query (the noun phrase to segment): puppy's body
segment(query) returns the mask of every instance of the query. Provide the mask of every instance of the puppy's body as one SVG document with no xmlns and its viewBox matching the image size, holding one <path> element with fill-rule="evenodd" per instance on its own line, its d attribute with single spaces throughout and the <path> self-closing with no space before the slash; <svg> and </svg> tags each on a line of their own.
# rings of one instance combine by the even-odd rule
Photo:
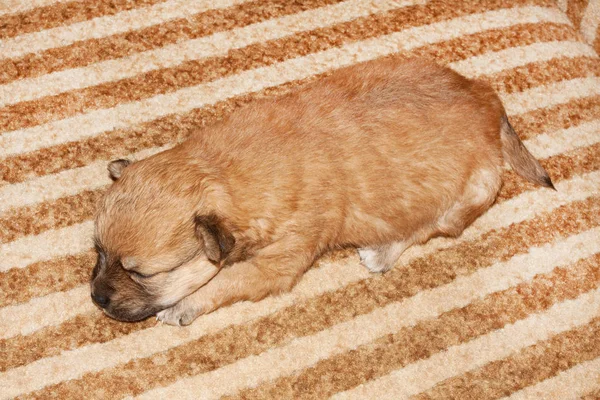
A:
<svg viewBox="0 0 600 400">
<path fill-rule="evenodd" d="M 186 324 L 200 314 L 237 300 L 258 300 L 269 294 L 288 290 L 320 254 L 332 247 L 357 246 L 364 264 L 372 271 L 384 271 L 392 267 L 406 247 L 438 235 L 457 235 L 493 203 L 501 184 L 501 170 L 505 157 L 520 174 L 537 183 L 552 186 L 546 173 L 526 150 L 506 120 L 502 104 L 491 88 L 428 62 L 388 60 L 374 61 L 337 71 L 333 75 L 292 94 L 271 100 L 259 101 L 231 115 L 227 120 L 202 130 L 181 145 L 124 169 L 121 177 L 108 192 L 98 217 L 96 236 L 107 256 L 152 275 L 153 284 L 122 274 L 120 279 L 128 285 L 124 292 L 134 293 L 129 278 L 149 296 L 143 301 L 155 303 L 143 311 L 122 312 L 122 308 L 134 308 L 128 300 L 108 313 L 129 320 L 169 306 L 158 317 L 169 323 Z M 181 288 L 163 283 L 168 275 L 181 273 L 179 265 L 190 269 Z M 212 239 L 219 243 L 218 255 L 208 264 L 206 243 Z M 97 267 L 97 275 L 111 268 L 109 260 Z M 213 264 L 223 267 L 209 283 L 197 291 L 218 269 Z"/>
</svg>

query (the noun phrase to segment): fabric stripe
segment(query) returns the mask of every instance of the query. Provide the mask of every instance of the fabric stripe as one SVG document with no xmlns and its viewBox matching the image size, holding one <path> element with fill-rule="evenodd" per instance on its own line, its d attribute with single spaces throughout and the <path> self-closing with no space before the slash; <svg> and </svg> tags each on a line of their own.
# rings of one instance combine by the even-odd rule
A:
<svg viewBox="0 0 600 400">
<path fill-rule="evenodd" d="M 61 3 L 73 0 L 6 0 L 0 3 L 0 15 L 10 14 L 17 13 L 22 13 L 29 10 L 40 7 L 45 7 L 60 3 Z"/>
<path fill-rule="evenodd" d="M 586 392 L 597 388 L 600 381 L 600 357 L 595 359 L 579 364 L 572 368 L 559 374 L 559 375 L 516 393 L 509 397 L 510 400 L 538 399 L 540 398 L 562 400 L 573 399 L 586 394 Z M 596 337 L 600 337 L 600 335 L 597 331 Z"/>
<path fill-rule="evenodd" d="M 96 310 L 90 299 L 90 292 L 89 285 L 81 285 L 69 291 L 53 293 L 51 296 L 39 297 L 33 299 L 27 303 L 5 307 L 0 309 L 0 315 L 3 319 L 1 323 L 0 339 L 5 339 L 14 336 L 18 334 L 25 335 L 40 329 L 42 327 L 60 323 L 75 316 Z M 63 317 L 67 314 L 67 318 Z"/>
<path fill-rule="evenodd" d="M 247 71 L 201 85 L 182 89 L 175 92 L 128 104 L 121 104 L 109 109 L 104 109 L 23 130 L 6 132 L 0 136 L 0 157 L 32 151 L 44 147 L 81 139 L 108 131 L 159 118 L 168 114 L 182 113 L 244 93 L 251 92 L 320 74 L 332 69 L 394 53 L 399 49 L 409 50 L 413 48 L 486 29 L 498 28 L 512 24 L 512 21 L 519 18 L 538 18 L 540 14 L 549 13 L 548 9 L 529 7 L 508 10 L 492 11 L 483 15 L 477 14 L 406 30 L 374 39 L 356 42 L 336 48 L 282 62 L 271 66 Z M 477 19 L 485 21 L 482 27 L 475 27 L 472 22 Z M 591 89 L 587 88 L 590 95 L 599 84 Z M 589 78 L 588 84 L 593 84 L 593 78 Z"/>
<path fill-rule="evenodd" d="M 600 23 L 600 4 L 596 1 L 589 1 L 582 18 L 580 26 L 580 30 L 585 39 L 591 44 L 593 44 L 596 38 L 598 27 Z"/>
<path fill-rule="evenodd" d="M 226 54 L 228 50 L 244 47 L 254 42 L 272 40 L 296 32 L 333 24 L 374 13 L 423 2 L 422 0 L 401 1 L 397 0 L 375 0 L 369 4 L 349 0 L 342 3 L 266 21 L 201 38 L 190 40 L 153 50 L 139 53 L 116 60 L 110 60 L 81 68 L 45 75 L 35 79 L 27 79 L 0 86 L 0 104 L 7 104 L 60 93 L 65 91 L 99 84 L 105 82 L 129 77 L 156 69 L 172 67 L 185 61 Z M 481 3 L 466 3 L 459 7 L 448 8 L 445 3 L 435 1 L 425 6 L 410 8 L 404 11 L 414 14 L 412 19 L 407 17 L 402 11 L 378 18 L 370 18 L 358 23 L 367 24 L 380 24 L 386 30 L 386 18 L 398 18 L 400 23 L 405 29 L 419 23 L 424 24 L 483 10 Z M 537 15 L 543 21 L 568 23 L 568 19 L 561 13 L 553 9 L 539 9 Z M 517 14 L 518 19 L 502 26 L 507 26 L 525 22 L 538 22 L 534 16 L 528 18 Z M 489 3 L 487 9 L 499 7 L 501 3 L 492 8 Z M 522 1 L 525 5 L 533 1 Z M 371 36 L 363 31 L 362 35 Z M 508 17 L 512 17 L 510 10 Z"/>
<path fill-rule="evenodd" d="M 536 43 L 528 46 L 518 47 L 514 47 L 497 52 L 492 52 L 488 53 L 462 61 L 452 63 L 448 66 L 456 71 L 468 77 L 474 78 L 479 76 L 484 70 L 486 74 L 491 74 L 514 68 L 535 62 L 539 62 L 561 57 L 585 57 L 583 56 L 598 58 L 592 47 L 584 43 L 568 41 L 562 42 L 552 41 L 554 42 Z"/>
<path fill-rule="evenodd" d="M 16 209 L 0 216 L 0 244 L 10 242 L 25 236 L 38 235 L 47 230 L 61 228 L 92 219 L 96 209 L 96 205 L 101 197 L 103 190 L 92 191 L 88 190 L 75 195 L 60 198 L 53 202 L 47 202 L 41 203 L 35 206 Z"/>
<path fill-rule="evenodd" d="M 474 368 L 487 361 L 493 361 L 507 356 L 514 351 L 520 348 L 548 338 L 577 326 L 589 323 L 593 318 L 598 316 L 598 307 L 600 307 L 600 289 L 596 289 L 581 296 L 574 300 L 569 300 L 554 306 L 544 313 L 533 315 L 525 319 L 464 344 L 452 347 L 443 353 L 438 353 L 428 359 L 412 364 L 385 377 L 368 383 L 350 392 L 346 392 L 333 398 L 337 399 L 364 398 L 364 395 L 400 399 L 419 392 L 454 374 Z"/>
<path fill-rule="evenodd" d="M 394 8 L 413 5 L 420 0 L 377 0 L 367 3 L 356 0 L 348 0 L 340 3 L 277 18 L 240 28 L 214 34 L 210 36 L 179 43 L 154 50 L 135 54 L 129 57 L 93 64 L 87 67 L 45 75 L 35 79 L 22 80 L 0 86 L 0 105 L 10 104 L 56 94 L 67 91 L 91 86 L 110 81 L 127 78 L 160 68 L 170 68 L 186 61 L 226 55 L 229 50 L 241 48 L 257 42 L 277 39 L 298 32 L 335 24 L 378 12 L 383 12 Z"/>
<path fill-rule="evenodd" d="M 578 250 L 582 241 L 600 239 L 600 231 L 596 228 L 547 247 L 542 251 L 532 249 L 527 255 L 517 256 L 505 263 L 500 263 L 478 271 L 468 276 L 458 278 L 450 284 L 428 291 L 423 292 L 402 302 L 395 302 L 313 335 L 296 339 L 287 345 L 271 349 L 255 357 L 249 357 L 205 374 L 181 379 L 172 385 L 147 392 L 139 398 L 217 398 L 277 377 L 313 365 L 321 359 L 352 350 L 426 319 L 437 318 L 440 314 L 466 305 L 480 297 L 508 288 L 512 285 L 531 279 L 537 273 L 549 272 L 556 267 L 593 254 L 593 246 L 570 258 L 560 251 L 577 243 Z M 586 323 L 598 311 L 595 306 L 600 305 L 600 288 L 574 302 L 565 302 L 550 309 L 551 317 L 547 325 L 541 325 L 539 330 L 531 329 L 526 332 L 534 336 L 541 333 L 538 340 L 551 333 L 543 330 L 554 320 L 556 324 L 554 332 L 559 332 L 574 324 Z M 407 379 L 401 379 L 397 382 L 398 390 L 411 390 L 410 383 L 417 381 L 429 384 L 433 374 L 415 374 L 422 368 L 422 361 L 410 365 L 408 370 L 403 371 Z M 377 389 L 383 385 L 376 379 L 369 391 L 360 391 L 359 398 L 402 398 L 397 394 Z M 513 335 L 524 332 L 526 327 L 545 318 L 541 316 L 533 316 L 513 325 Z M 476 343 L 487 343 L 491 337 L 484 336 L 455 349 L 472 350 Z M 576 310 L 578 306 L 582 307 L 579 322 L 576 313 L 569 318 L 553 320 L 567 310 Z M 444 354 L 438 353 L 424 362 L 427 366 L 438 367 L 437 359 Z M 500 341 L 503 337 L 496 337 L 501 332 L 509 333 L 511 327 L 504 327 L 503 331 L 496 331 L 490 335 Z M 467 361 L 458 355 L 443 361 L 450 362 Z M 472 365 L 486 358 L 482 353 L 475 362 L 472 357 L 466 365 Z M 235 374 L 237 378 L 234 383 L 222 378 Z M 505 353 L 509 348 L 499 346 Z M 455 364 L 453 369 L 457 372 L 459 365 Z M 514 345 L 523 345 L 517 341 Z"/>
<path fill-rule="evenodd" d="M 295 398 L 299 397 L 326 398 L 340 391 L 349 389 L 388 373 L 395 368 L 402 367 L 431 356 L 450 347 L 470 340 L 523 318 L 530 314 L 544 311 L 554 304 L 580 295 L 599 286 L 600 275 L 593 265 L 600 260 L 598 255 L 566 267 L 558 268 L 549 273 L 536 275 L 533 280 L 476 300 L 464 307 L 445 312 L 436 319 L 423 321 L 345 353 L 323 360 L 300 372 L 265 383 L 255 388 L 243 390 L 231 397 L 244 399 L 275 398 Z M 466 399 L 484 399 L 492 397 L 479 393 L 473 396 L 468 390 L 472 380 L 457 388 L 457 392 L 445 391 L 438 397 L 427 392 L 421 398 Z M 555 290 L 547 290 L 549 284 L 555 285 Z M 506 383 L 512 383 L 511 379 L 506 379 Z M 586 345 L 583 339 L 579 345 Z"/>
<path fill-rule="evenodd" d="M 596 144 L 600 142 L 600 120 L 594 120 L 577 126 L 549 133 L 542 134 L 526 141 L 528 150 L 538 158 L 548 158 L 559 154 L 567 150 Z"/>
<path fill-rule="evenodd" d="M 576 97 L 581 97 L 592 96 L 600 94 L 600 79 L 596 77 L 591 77 L 587 78 L 577 78 L 572 80 L 553 83 L 528 90 L 526 97 L 520 94 L 509 94 L 502 97 L 508 115 L 515 114 L 522 114 L 533 110 L 539 108 L 538 104 L 543 103 L 549 106 L 553 105 L 566 103 Z"/>
<path fill-rule="evenodd" d="M 54 200 L 70 195 L 76 194 L 84 191 L 97 189 L 105 186 L 110 183 L 106 168 L 107 160 L 100 160 L 81 168 L 66 170 L 56 174 L 43 176 L 36 179 L 13 185 L 0 186 L 0 197 L 3 201 L 0 205 L 0 214 L 14 207 L 31 205 L 45 201 Z M 142 159 L 166 149 L 168 147 L 160 147 L 143 150 L 127 157 L 133 160 L 137 160 Z"/>
<path fill-rule="evenodd" d="M 27 302 L 37 297 L 43 297 L 52 293 L 68 291 L 89 282 L 91 270 L 96 261 L 96 254 L 90 248 L 88 251 L 74 255 L 55 258 L 51 260 L 31 264 L 26 269 L 12 269 L 6 272 L 0 273 L 0 307 L 4 307 Z M 67 318 L 73 316 L 69 314 Z"/>
<path fill-rule="evenodd" d="M 600 384 L 599 386 L 598 384 L 596 388 L 580 397 L 579 398 L 578 400 L 596 400 L 600 399 Z M 571 377 L 567 377 L 568 380 Z M 592 367 L 595 368 L 595 366 Z"/>
<path fill-rule="evenodd" d="M 479 78 L 485 80 L 497 91 L 509 94 L 533 88 L 548 83 L 592 76 L 600 76 L 600 64 L 597 57 L 577 57 L 575 58 L 557 58 L 544 62 L 538 62 L 529 64 L 509 70 L 507 70 L 491 75 Z"/>
<path fill-rule="evenodd" d="M 526 232 L 545 230 L 549 231 L 560 230 L 565 235 L 589 228 L 600 221 L 593 218 L 600 213 L 600 198 L 589 198 L 581 201 L 576 201 L 549 211 L 544 208 L 540 208 L 541 215 L 531 220 L 514 224 L 509 229 L 502 227 L 495 228 L 482 240 L 477 237 L 476 242 L 447 241 L 450 246 L 441 257 L 437 256 L 428 256 L 428 247 L 421 250 L 419 257 L 428 257 L 420 265 L 428 265 L 429 270 L 441 271 L 448 267 L 445 258 L 456 259 L 462 259 L 464 263 L 470 263 L 473 254 L 480 254 L 480 250 L 486 248 L 496 249 L 496 251 L 488 251 L 485 258 L 479 258 L 479 263 L 492 262 L 498 259 L 505 259 L 519 251 L 524 251 L 530 246 L 540 244 L 533 237 Z M 5 348 L 24 349 L 30 349 L 27 354 L 21 351 L 17 358 L 22 364 L 32 361 L 31 357 L 38 357 L 52 355 L 61 349 L 61 345 L 56 345 L 51 349 L 45 349 L 37 343 L 46 338 L 50 331 L 59 343 L 72 343 L 76 338 L 68 321 L 57 329 L 43 329 L 33 338 L 29 337 L 13 340 L 4 344 Z M 396 296 L 405 296 L 407 288 L 402 291 L 393 290 L 397 294 L 387 293 L 387 289 L 379 288 L 374 288 L 368 292 L 377 292 L 386 297 L 388 301 Z M 512 246 L 509 253 L 502 249 L 501 243 L 512 237 L 520 237 L 520 246 Z M 6 310 L 10 314 L 38 314 L 30 310 L 31 304 Z M 98 326 L 100 319 L 107 319 L 96 313 L 86 317 L 90 322 L 82 326 Z M 338 297 L 350 296 L 356 288 L 348 287 Z M 83 268 L 87 273 L 82 278 L 87 282 L 92 262 L 88 262 L 87 268 Z M 435 284 L 416 283 L 413 292 L 421 288 L 430 286 Z M 405 288 L 411 284 L 409 279 L 398 277 Z M 570 216 L 573 222 L 565 227 L 562 221 Z M 49 319 L 56 322 L 61 320 L 49 315 Z M 0 360 L 0 371 L 6 366 Z M 87 333 L 82 340 L 86 341 L 90 340 Z M 393 277 L 386 277 L 387 282 L 392 281 Z M 318 308 L 327 308 L 326 303 Z M 59 340 L 63 336 L 70 340 Z M 364 287 L 363 283 L 354 286 Z M 56 302 L 61 301 L 63 297 L 59 297 Z M 350 255 L 355 253 L 350 249 Z M 89 311 L 93 309 L 90 303 Z M 340 310 L 339 315 L 345 315 Z M 476 265 L 474 258 L 471 262 Z"/>
<path fill-rule="evenodd" d="M 79 167 L 96 158 L 122 156 L 124 149 L 140 149 L 150 145 L 159 146 L 186 136 L 197 127 L 211 122 L 254 98 L 266 96 L 264 90 L 247 95 L 238 96 L 201 109 L 195 109 L 185 115 L 172 115 L 147 123 L 76 142 L 71 142 L 7 158 L 0 166 L 0 179 L 13 183 L 21 181 L 28 177 L 58 172 L 63 169 Z M 532 25 L 521 25 L 501 30 L 488 31 L 416 49 L 411 53 L 423 57 L 431 57 L 442 63 L 517 43 L 541 40 L 547 37 L 565 34 L 565 39 L 572 34 L 569 27 L 539 24 L 534 31 Z M 556 59 L 553 63 L 532 65 L 503 72 L 507 76 L 493 76 L 488 80 L 499 90 L 506 90 L 511 93 L 539 85 L 549 80 L 573 79 L 600 68 L 596 61 L 582 59 Z M 21 122 L 27 126 L 36 123 L 38 114 L 45 121 L 70 110 L 75 111 L 76 105 L 86 101 L 78 96 L 74 98 L 47 104 L 53 111 L 41 106 L 46 100 L 36 101 L 40 108 L 29 103 L 14 105 L 17 109 L 23 105 L 29 112 L 24 119 L 23 112 L 11 110 L 3 120 L 0 112 L 0 119 L 13 127 L 21 127 Z M 309 51 L 322 42 L 318 37 L 307 37 L 306 47 L 298 45 L 299 37 L 293 36 L 290 43 L 281 43 L 283 47 L 265 45 L 261 52 L 241 55 L 241 59 L 262 60 L 276 60 L 281 48 L 285 48 L 289 53 L 300 54 Z M 231 65 L 242 66 L 232 54 L 216 66 L 201 63 L 202 74 L 211 75 L 235 72 Z M 116 89 L 90 93 L 90 107 L 104 104 L 102 99 L 122 99 L 121 91 Z M 278 87 L 275 93 L 282 93 L 290 90 L 303 82 L 295 82 L 284 87 Z M 162 82 L 164 78 L 145 80 L 152 82 L 148 88 L 157 89 L 155 81 Z M 547 73 L 546 67 L 553 67 L 554 74 Z M 145 87 L 146 83 L 136 82 L 136 87 Z M 462 48 L 461 52 L 457 54 L 456 48 Z M 582 116 L 590 113 L 582 110 Z"/>
<path fill-rule="evenodd" d="M 600 96 L 589 96 L 571 100 L 570 102 L 542 108 L 522 114 L 511 116 L 511 124 L 512 124 L 522 140 L 527 140 L 539 134 L 539 133 L 564 129 L 597 119 L 600 111 Z"/>
<path fill-rule="evenodd" d="M 15 241 L 4 244 L 0 246 L 0 252 L 3 256 L 0 262 L 0 272 L 4 272 L 13 268 L 24 268 L 33 263 L 51 259 L 55 257 L 77 254 L 89 249 L 92 245 L 93 221 L 87 221 L 82 223 L 59 229 L 47 231 L 39 235 L 24 237 Z M 36 249 L 36 255 L 31 255 L 31 249 Z"/>
<path fill-rule="evenodd" d="M 588 0 L 570 0 L 567 5 L 566 10 L 564 10 L 576 29 L 579 30 L 584 12 L 588 5 Z"/>
<path fill-rule="evenodd" d="M 125 57 L 131 54 L 150 50 L 191 39 L 209 35 L 213 33 L 247 25 L 329 4 L 333 4 L 342 0 L 305 0 L 301 2 L 290 2 L 286 0 L 257 0 L 240 3 L 224 9 L 214 9 L 189 16 L 184 19 L 178 18 L 145 28 L 100 38 L 76 42 L 70 45 L 39 52 L 33 58 L 31 54 L 18 58 L 0 60 L 0 85 L 17 79 L 25 79 L 63 70 L 80 67 L 107 60 Z"/>
<path fill-rule="evenodd" d="M 583 363 L 582 367 L 595 358 L 600 356 L 600 318 L 596 318 L 591 324 L 560 334 L 546 342 L 538 343 L 522 350 L 502 360 L 490 363 L 478 369 L 442 382 L 431 389 L 416 396 L 413 400 L 460 398 L 484 399 L 499 398 L 548 379 L 556 379 L 561 383 L 550 390 L 540 391 L 537 396 L 530 397 L 527 395 L 523 398 L 542 398 L 546 399 L 550 396 L 561 399 L 573 398 L 567 396 L 567 392 L 573 390 L 576 385 L 565 385 L 564 379 L 556 377 L 566 370 Z M 566 290 L 572 292 L 574 288 L 560 284 L 557 280 L 570 275 L 575 271 L 558 270 L 562 273 L 554 279 L 544 279 L 544 291 L 547 292 L 548 284 L 556 285 L 556 291 Z M 575 287 L 588 279 L 598 282 L 598 269 L 591 264 L 591 269 L 579 276 Z M 595 381 L 589 377 L 581 376 L 582 387 L 578 388 L 581 395 Z M 515 393 L 513 397 L 520 397 L 520 393 Z M 600 262 L 600 257 L 596 258 L 595 263 Z"/>
<path fill-rule="evenodd" d="M 348 12 L 332 12 L 318 19 L 311 18 L 308 25 L 294 23 L 290 29 L 300 33 L 240 48 L 230 49 L 226 55 L 207 59 L 192 60 L 197 55 L 181 54 L 180 59 L 187 55 L 187 61 L 169 68 L 156 69 L 156 61 L 151 65 L 154 70 L 127 79 L 104 83 L 99 85 L 67 92 L 69 86 L 83 86 L 70 69 L 61 75 L 52 73 L 36 80 L 23 80 L 0 87 L 0 99 L 3 88 L 7 98 L 13 103 L 17 102 L 14 92 L 24 87 L 23 92 L 27 98 L 37 97 L 34 92 L 44 90 L 43 80 L 61 79 L 63 75 L 68 82 L 54 82 L 50 88 L 64 93 L 8 106 L 0 110 L 0 127 L 3 131 L 19 129 L 98 108 L 112 107 L 120 102 L 129 102 L 201 83 L 245 70 L 260 67 L 337 46 L 349 41 L 380 36 L 408 26 L 430 22 L 431 14 L 420 15 L 416 13 L 438 11 L 434 20 L 452 16 L 457 13 L 447 14 L 447 9 L 435 10 L 433 2 L 424 6 L 405 7 L 384 14 L 380 14 L 310 31 L 305 30 L 321 21 L 332 23 L 337 19 L 349 18 Z M 520 24 L 506 28 L 506 34 L 493 41 L 482 41 L 482 37 L 465 37 L 458 43 L 447 42 L 444 53 L 435 52 L 435 61 L 444 63 L 444 58 L 457 58 L 456 47 L 469 47 L 470 52 L 463 50 L 463 59 L 474 54 L 538 41 L 577 40 L 576 36 L 569 26 L 543 22 L 534 26 Z M 427 50 L 438 46 L 430 45 L 414 51 L 419 55 L 426 56 Z M 240 34 L 233 38 L 242 37 L 248 42 L 254 40 L 258 35 Z M 89 76 L 98 78 L 98 65 L 94 65 Z M 227 44 L 220 40 L 213 48 L 216 52 Z M 286 26 L 276 25 L 272 34 L 285 30 Z M 387 2 L 381 2 L 371 10 L 382 10 Z M 188 46 L 193 52 L 202 51 L 202 46 Z M 483 37 L 499 33 L 493 31 L 476 34 Z M 111 65 L 99 69 L 107 74 L 111 72 Z M 172 51 L 166 62 L 175 64 Z M 335 6 L 347 8 L 347 2 Z M 365 25 L 376 26 L 365 31 Z M 322 10 L 314 10 L 310 12 L 322 14 Z M 132 70 L 119 68 L 125 71 L 130 75 Z M 296 15 L 285 19 L 300 18 Z M 395 3 L 387 0 L 388 6 Z"/>
<path fill-rule="evenodd" d="M 469 254 L 480 254 L 472 248 L 464 248 L 454 256 L 451 254 L 442 254 L 432 255 L 433 259 L 429 258 L 416 263 L 413 268 L 417 268 L 411 276 L 417 280 L 417 285 L 411 289 L 410 281 L 404 272 L 404 268 L 398 268 L 392 271 L 384 277 L 375 277 L 370 280 L 374 282 L 374 287 L 368 292 L 381 294 L 380 300 L 390 297 L 388 301 L 392 300 L 398 296 L 402 297 L 413 294 L 417 291 L 426 287 L 436 286 L 452 280 L 460 270 L 443 272 L 445 268 L 465 268 L 460 264 L 456 264 L 448 261 L 464 257 L 468 257 Z M 345 260 L 342 264 L 346 267 L 343 273 L 340 271 L 340 276 L 334 275 L 332 271 L 323 266 L 317 270 L 310 271 L 301 281 L 299 290 L 295 290 L 292 294 L 276 298 L 267 299 L 261 306 L 262 312 L 268 311 L 270 313 L 280 307 L 274 307 L 272 303 L 277 303 L 285 299 L 294 302 L 286 304 L 293 304 L 299 300 L 298 298 L 294 301 L 289 298 L 294 295 L 298 296 L 298 291 L 302 292 L 306 288 L 314 285 L 316 280 L 321 284 L 330 284 L 331 277 L 335 277 L 338 279 L 344 279 L 348 283 L 352 280 L 365 279 L 364 270 L 360 268 L 348 270 L 350 262 L 354 266 L 356 261 Z M 227 325 L 235 323 L 231 319 L 236 320 L 240 317 L 237 315 L 243 312 L 238 308 L 248 306 L 247 304 L 241 304 L 204 317 L 207 318 L 198 321 L 208 322 L 210 327 L 216 326 L 217 321 L 210 322 L 213 318 L 218 318 L 219 313 L 224 313 L 225 322 Z M 577 231 L 581 229 L 586 229 L 587 224 L 594 223 L 592 217 L 600 213 L 580 213 L 582 220 L 574 219 L 572 227 Z M 511 256 L 510 253 L 502 255 L 505 249 L 502 246 L 494 245 L 493 240 L 500 240 L 500 238 L 491 236 L 490 240 L 493 242 L 486 242 L 481 244 L 482 248 L 498 249 L 499 253 L 490 255 L 492 263 L 495 257 L 507 258 Z M 418 254 L 429 248 L 430 249 L 440 243 L 454 244 L 455 242 L 447 240 L 435 241 L 422 248 L 418 248 L 410 249 L 406 255 L 405 262 L 412 260 L 411 255 Z M 536 240 L 536 235 L 526 234 L 527 240 L 524 236 L 521 251 L 526 250 L 530 246 L 535 244 L 531 240 Z M 501 222 L 508 226 L 511 222 L 496 217 L 493 214 L 487 223 L 493 224 Z M 470 233 L 466 232 L 465 236 L 465 240 L 471 240 L 477 235 L 473 232 L 473 228 L 469 228 Z M 332 299 L 324 299 L 321 309 L 328 309 L 331 305 Z M 147 336 L 144 341 L 152 342 L 156 345 L 164 345 L 163 341 L 152 340 Z M 202 329 L 204 323 L 202 323 L 192 325 L 193 332 L 200 333 L 195 329 Z M 420 279 L 426 278 L 433 279 L 432 283 L 418 283 Z M 538 230 L 523 226 L 523 232 L 538 232 Z M 352 298 L 352 294 L 361 293 L 355 289 L 346 291 Z M 466 263 L 473 268 L 477 268 L 482 264 L 476 263 Z M 192 339 L 196 335 L 192 333 L 192 337 L 185 335 L 186 339 L 182 344 Z M 121 339 L 105 344 L 105 346 L 111 347 Z M 205 347 L 193 343 L 190 347 L 202 349 Z M 429 266 L 439 264 L 434 273 Z M 178 349 L 177 352 L 189 352 L 193 350 L 185 349 Z M 260 312 L 259 307 L 252 308 L 252 312 Z M 349 314 L 345 314 L 348 318 L 356 315 L 356 312 Z M 147 332 L 138 332 L 137 335 L 145 335 L 150 334 Z M 512 206 L 517 209 L 521 209 L 524 207 L 517 205 Z M 106 362 L 108 355 L 103 353 L 103 358 Z M 508 230 L 504 234 L 512 235 L 512 231 Z M 121 340 L 137 340 L 130 337 L 129 339 L 124 338 Z M 461 274 L 470 272 L 463 269 Z M 326 313 L 325 317 L 332 318 L 332 315 L 327 317 L 327 312 L 321 311 Z M 510 251 L 519 251 L 516 247 Z M 118 356 L 123 357 L 124 353 L 119 353 Z M 485 220 L 480 220 L 480 224 L 485 223 Z M 519 228 L 515 227 L 517 236 Z M 161 331 L 156 331 L 155 335 L 160 334 Z M 239 333 L 233 337 L 240 338 Z M 132 349 L 139 350 L 136 345 Z M 169 341 L 175 346 L 171 338 Z M 7 329 L 12 329 L 12 326 L 8 326 Z M 113 361 L 117 354 L 112 356 Z M 559 219 L 555 218 L 551 221 L 556 221 Z M 547 223 L 539 223 L 543 226 Z M 328 279 L 322 279 L 327 275 Z M 340 295 L 340 299 L 346 297 Z M 344 313 L 339 312 L 340 315 L 344 315 Z M 356 273 L 359 276 L 352 276 Z M 564 189 L 559 187 L 559 191 Z M 591 245 L 595 245 L 592 240 Z M 511 202 L 507 202 L 503 204 L 508 204 Z M 575 252 L 570 254 L 574 256 Z M 428 274 L 424 271 L 430 271 Z M 378 305 L 372 303 L 372 306 Z M 397 280 L 396 284 L 392 283 Z M 151 361 L 150 365 L 154 365 Z M 89 384 L 89 380 L 85 380 Z M 583 223 L 583 225 L 578 224 Z"/>
<path fill-rule="evenodd" d="M 102 16 L 114 15 L 119 12 L 137 8 L 146 7 L 165 0 L 78 0 L 80 1 L 58 2 L 49 6 L 33 9 L 22 13 L 0 16 L 0 39 L 4 39 L 27 33 L 53 28 L 59 26 L 93 19 Z"/>
<path fill-rule="evenodd" d="M 77 23 L 37 32 L 30 33 L 7 39 L 2 41 L 3 50 L 0 57 L 5 58 L 15 58 L 25 54 L 37 52 L 52 48 L 69 45 L 74 42 L 102 37 L 154 25 L 173 19 L 182 18 L 210 9 L 222 8 L 238 4 L 244 0 L 170 0 L 156 4 L 150 7 L 145 7 L 122 12 Z"/>
</svg>

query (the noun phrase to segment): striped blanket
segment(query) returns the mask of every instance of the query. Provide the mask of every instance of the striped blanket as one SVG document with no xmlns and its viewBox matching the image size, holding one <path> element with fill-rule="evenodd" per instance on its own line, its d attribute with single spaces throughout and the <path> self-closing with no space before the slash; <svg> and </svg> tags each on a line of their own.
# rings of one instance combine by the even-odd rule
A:
<svg viewBox="0 0 600 400">
<path fill-rule="evenodd" d="M 0 0 L 0 398 L 91 398 L 197 399 L 226 398 L 449 399 L 542 399 L 600 398 L 600 123 L 599 0 L 62 0 Z M 457 239 L 436 239 L 407 251 L 393 270 L 383 276 L 368 274 L 353 250 L 324 255 L 291 293 L 254 303 L 240 303 L 199 318 L 188 328 L 160 325 L 153 319 L 137 323 L 116 322 L 104 316 L 90 301 L 88 279 L 95 261 L 91 238 L 94 205 L 109 183 L 106 162 L 120 157 L 142 158 L 175 144 L 197 127 L 210 124 L 256 98 L 282 94 L 340 67 L 392 54 L 427 57 L 469 76 L 486 80 L 500 93 L 515 129 L 551 175 L 558 192 L 529 185 L 508 169 L 498 202 Z"/>
</svg>

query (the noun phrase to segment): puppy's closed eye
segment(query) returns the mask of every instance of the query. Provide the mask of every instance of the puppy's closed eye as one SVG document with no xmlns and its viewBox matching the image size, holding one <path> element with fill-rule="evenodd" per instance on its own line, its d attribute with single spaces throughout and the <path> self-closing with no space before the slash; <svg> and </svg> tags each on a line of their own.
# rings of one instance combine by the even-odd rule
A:
<svg viewBox="0 0 600 400">
<path fill-rule="evenodd" d="M 130 265 L 129 266 L 126 259 L 121 261 L 120 260 L 119 265 L 128 275 L 131 279 L 138 283 L 142 283 L 149 278 L 150 278 L 156 274 L 145 274 L 137 271 L 134 266 Z"/>
<path fill-rule="evenodd" d="M 132 270 L 128 270 L 130 271 L 127 271 L 129 275 L 138 279 L 146 279 L 151 277 L 154 275 L 149 275 L 143 274 L 139 272 Z"/>
<path fill-rule="evenodd" d="M 139 267 L 138 262 L 135 258 L 131 257 L 123 257 L 119 262 L 119 266 L 124 269 L 127 274 L 133 279 L 135 278 L 140 279 L 144 279 L 148 278 L 152 276 L 152 274 L 146 274 L 136 271 Z"/>
</svg>

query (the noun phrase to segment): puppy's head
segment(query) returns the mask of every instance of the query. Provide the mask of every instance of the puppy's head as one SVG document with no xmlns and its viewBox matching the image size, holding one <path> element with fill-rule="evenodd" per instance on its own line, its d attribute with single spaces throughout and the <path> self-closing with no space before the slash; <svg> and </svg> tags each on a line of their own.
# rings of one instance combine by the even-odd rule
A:
<svg viewBox="0 0 600 400">
<path fill-rule="evenodd" d="M 113 318 L 128 321 L 141 320 L 163 309 L 171 306 L 203 285 L 216 274 L 222 261 L 233 248 L 235 240 L 219 217 L 211 213 L 202 215 L 197 212 L 202 190 L 201 178 L 191 173 L 187 174 L 166 158 L 155 157 L 133 164 L 125 160 L 112 161 L 108 167 L 111 178 L 115 181 L 108 190 L 100 205 L 96 218 L 94 239 L 98 256 L 91 278 L 91 295 L 94 302 Z"/>
</svg>

